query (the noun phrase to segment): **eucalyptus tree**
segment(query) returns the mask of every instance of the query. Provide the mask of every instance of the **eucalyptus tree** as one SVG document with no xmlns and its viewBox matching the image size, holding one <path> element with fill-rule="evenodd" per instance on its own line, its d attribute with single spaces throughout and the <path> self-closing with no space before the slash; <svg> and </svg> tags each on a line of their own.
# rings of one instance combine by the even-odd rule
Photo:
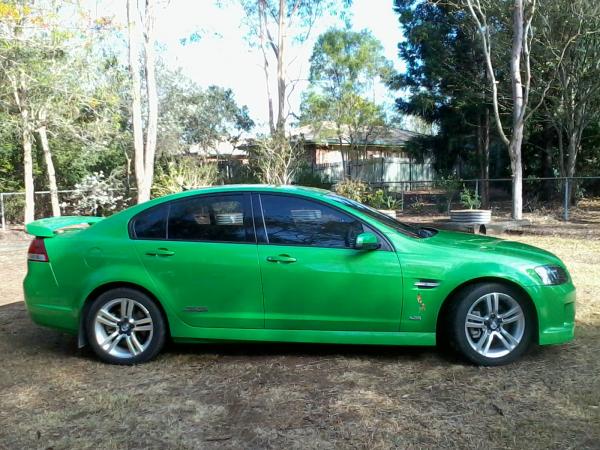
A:
<svg viewBox="0 0 600 450">
<path fill-rule="evenodd" d="M 447 3 L 424 0 L 395 0 L 394 5 L 404 37 L 398 44 L 399 56 L 405 62 L 406 70 L 392 78 L 390 87 L 401 92 L 395 103 L 401 113 L 418 117 L 436 126 L 437 132 L 414 139 L 408 148 L 419 156 L 424 152 L 432 152 L 437 170 L 441 174 L 454 172 L 455 167 L 462 167 L 468 177 L 477 176 L 485 180 L 490 177 L 490 153 L 495 141 L 490 119 L 491 101 L 484 60 L 475 28 L 471 26 L 470 19 L 459 6 Z M 489 202 L 488 185 L 484 181 L 481 191 L 482 201 L 485 206 Z"/>
<path fill-rule="evenodd" d="M 131 81 L 131 101 L 134 153 L 134 162 L 137 190 L 137 200 L 139 204 L 150 199 L 151 189 L 153 180 L 158 126 L 158 96 L 156 79 L 155 54 L 155 25 L 157 5 L 157 0 L 127 0 L 129 62 Z M 142 113 L 142 98 L 144 98 L 147 115 L 145 122 L 145 128 Z M 144 76 L 145 96 L 142 95 L 142 72 Z M 143 55 L 143 67 L 139 64 Z"/>
<path fill-rule="evenodd" d="M 501 31 L 511 33 L 511 44 L 499 58 L 511 62 L 509 71 L 511 83 L 510 127 L 506 127 L 501 112 L 498 89 L 497 72 L 498 60 L 494 59 L 493 47 L 497 36 L 498 25 L 504 16 L 507 3 L 494 0 L 462 0 L 476 27 L 479 36 L 489 84 L 491 91 L 493 114 L 498 136 L 507 147 L 511 163 L 512 181 L 512 217 L 517 220 L 522 219 L 523 203 L 522 187 L 523 181 L 522 145 L 526 123 L 535 109 L 528 110 L 530 98 L 532 76 L 531 65 L 531 48 L 534 32 L 532 25 L 536 12 L 537 0 L 513 0 L 510 25 L 504 27 Z"/>
<path fill-rule="evenodd" d="M 544 7 L 540 9 L 540 35 L 536 45 L 541 57 L 537 59 L 535 66 L 539 73 L 552 79 L 552 83 L 544 101 L 543 120 L 547 120 L 555 131 L 558 150 L 556 157 L 558 172 L 562 177 L 573 177 L 576 173 L 578 159 L 582 146 L 582 140 L 586 132 L 597 125 L 600 120 L 600 26 L 600 4 L 593 0 L 572 0 L 568 2 L 553 2 L 548 0 L 543 2 Z"/>
<path fill-rule="evenodd" d="M 377 82 L 381 80 L 388 81 L 393 72 L 392 63 L 385 58 L 382 45 L 369 31 L 356 32 L 348 30 L 332 29 L 320 35 L 315 44 L 311 58 L 310 77 L 310 87 L 303 97 L 301 123 L 311 124 L 319 135 L 333 134 L 340 144 L 344 173 L 348 174 L 348 159 L 358 158 L 370 140 L 386 132 L 386 117 L 382 105 L 376 103 L 372 98 L 373 90 Z M 327 123 L 334 124 L 334 130 L 328 129 Z"/>
</svg>

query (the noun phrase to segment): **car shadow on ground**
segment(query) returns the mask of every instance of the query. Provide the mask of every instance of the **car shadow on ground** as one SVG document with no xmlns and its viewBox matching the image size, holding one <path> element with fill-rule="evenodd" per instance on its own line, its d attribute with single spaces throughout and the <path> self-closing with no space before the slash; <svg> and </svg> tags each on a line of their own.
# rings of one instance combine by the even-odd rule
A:
<svg viewBox="0 0 600 450">
<path fill-rule="evenodd" d="M 256 361 L 266 358 L 275 358 L 286 357 L 294 360 L 301 359 L 336 358 L 334 357 L 386 360 L 401 360 L 410 361 L 427 360 L 431 362 L 438 361 L 441 365 L 448 362 L 463 363 L 458 357 L 437 347 L 361 345 L 296 343 L 219 341 L 212 343 L 176 343 L 168 341 L 160 358 L 183 356 L 200 356 L 221 357 L 231 359 L 250 359 Z M 9 340 L 12 351 L 30 353 L 50 353 L 62 357 L 78 356 L 87 359 L 95 359 L 94 353 L 87 347 L 78 350 L 76 337 L 66 333 L 36 325 L 31 320 L 22 301 L 0 306 L 0 337 Z"/>
<path fill-rule="evenodd" d="M 472 365 L 444 346 L 427 347 L 415 346 L 398 346 L 298 343 L 227 341 L 222 341 L 207 343 L 177 343 L 168 341 L 159 358 L 163 361 L 173 358 L 182 358 L 206 357 L 236 362 L 240 361 L 258 363 L 269 360 L 284 360 L 290 364 L 301 363 L 312 363 L 339 358 L 384 363 L 423 363 L 431 367 L 453 365 L 468 366 Z M 89 346 L 79 349 L 77 343 L 77 337 L 66 333 L 36 325 L 31 320 L 26 310 L 24 302 L 16 302 L 0 306 L 0 339 L 9 344 L 11 352 L 32 356 L 38 355 L 46 357 L 75 358 L 92 361 L 98 360 Z M 553 353 L 561 351 L 561 346 L 536 347 L 529 352 L 528 357 L 539 358 L 552 358 Z"/>
</svg>

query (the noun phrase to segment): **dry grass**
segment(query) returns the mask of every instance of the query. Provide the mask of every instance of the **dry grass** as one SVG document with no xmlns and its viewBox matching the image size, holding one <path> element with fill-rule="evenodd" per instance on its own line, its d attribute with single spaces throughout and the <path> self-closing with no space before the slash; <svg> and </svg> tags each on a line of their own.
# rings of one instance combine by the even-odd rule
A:
<svg viewBox="0 0 600 450">
<path fill-rule="evenodd" d="M 516 364 L 496 369 L 475 368 L 438 353 L 435 349 L 243 344 L 222 345 L 172 346 L 155 361 L 138 367 L 116 367 L 98 363 L 87 351 L 79 352 L 73 338 L 31 324 L 21 301 L 20 284 L 24 271 L 24 244 L 1 244 L 0 249 L 0 300 L 0 316 L 0 449 L 43 448 L 135 449 L 248 448 L 390 448 L 599 448 L 600 444 L 600 274 L 600 241 L 553 237 L 520 237 L 516 239 L 554 251 L 568 263 L 578 288 L 577 340 L 565 346 L 538 348 Z"/>
</svg>

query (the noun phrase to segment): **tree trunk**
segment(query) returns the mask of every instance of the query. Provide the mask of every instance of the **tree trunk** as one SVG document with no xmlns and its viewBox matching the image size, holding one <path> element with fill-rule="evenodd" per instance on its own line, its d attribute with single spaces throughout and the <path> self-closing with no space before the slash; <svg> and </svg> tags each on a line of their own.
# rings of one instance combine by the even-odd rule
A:
<svg viewBox="0 0 600 450">
<path fill-rule="evenodd" d="M 513 134 L 509 150 L 511 157 L 512 181 L 512 216 L 514 220 L 522 220 L 523 202 L 523 189 L 522 160 L 521 149 L 523 137 L 523 124 L 521 124 L 520 128 L 513 130 Z"/>
<path fill-rule="evenodd" d="M 480 171 L 481 184 L 480 195 L 482 206 L 485 209 L 489 208 L 489 155 L 490 133 L 490 119 L 489 110 L 486 108 L 483 118 L 480 115 L 477 132 L 478 136 L 478 147 Z"/>
<path fill-rule="evenodd" d="M 141 85 L 140 64 L 139 60 L 140 50 L 138 30 L 138 21 L 139 13 L 137 7 L 137 0 L 127 0 L 128 29 L 129 51 L 129 70 L 132 81 L 131 90 L 132 121 L 134 142 L 134 166 L 138 196 L 138 204 L 150 199 L 146 196 L 145 181 L 144 148 L 143 135 L 143 129 L 141 103 Z"/>
<path fill-rule="evenodd" d="M 24 223 L 26 224 L 34 220 L 35 209 L 34 186 L 32 152 L 32 139 L 28 111 L 27 109 L 22 109 L 21 113 L 22 119 L 22 127 L 23 155 L 24 173 L 25 195 L 25 200 Z"/>
<path fill-rule="evenodd" d="M 144 159 L 144 184 L 143 201 L 149 200 L 153 181 L 155 158 L 157 139 L 158 113 L 158 99 L 155 68 L 154 31 L 155 9 L 155 0 L 146 0 L 145 27 L 146 25 L 144 45 L 145 64 L 148 116 L 148 121 L 146 133 L 146 142 Z"/>
<path fill-rule="evenodd" d="M 513 14 L 513 33 L 511 63 L 510 66 L 511 73 L 513 108 L 512 112 L 513 120 L 513 130 L 509 146 L 509 153 L 511 161 L 512 175 L 512 193 L 513 197 L 512 214 L 513 219 L 518 220 L 522 219 L 522 207 L 523 203 L 522 194 L 522 144 L 524 128 L 524 109 L 523 88 L 521 76 L 521 57 L 523 49 L 524 29 L 524 13 L 523 0 L 515 0 Z"/>
<path fill-rule="evenodd" d="M 279 0 L 278 34 L 277 68 L 278 90 L 278 106 L 277 129 L 277 133 L 285 133 L 285 104 L 286 86 L 285 47 L 287 35 L 286 24 L 286 0 Z"/>
<path fill-rule="evenodd" d="M 47 168 L 48 180 L 51 202 L 53 216 L 56 217 L 61 216 L 60 206 L 58 196 L 58 192 L 56 180 L 55 170 L 48 141 L 46 126 L 44 125 L 38 127 L 37 132 L 40 139 L 40 143 L 43 151 L 45 161 Z"/>
</svg>

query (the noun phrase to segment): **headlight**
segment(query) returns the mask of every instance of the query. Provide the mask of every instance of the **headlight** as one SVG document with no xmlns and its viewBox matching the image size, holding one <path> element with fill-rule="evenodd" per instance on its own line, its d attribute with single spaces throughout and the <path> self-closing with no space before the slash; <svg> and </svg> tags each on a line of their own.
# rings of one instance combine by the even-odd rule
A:
<svg viewBox="0 0 600 450">
<path fill-rule="evenodd" d="M 539 266 L 535 268 L 535 272 L 537 273 L 541 280 L 544 285 L 558 285 L 568 282 L 568 277 L 567 272 L 562 268 L 558 266 L 547 265 L 545 266 Z"/>
</svg>

